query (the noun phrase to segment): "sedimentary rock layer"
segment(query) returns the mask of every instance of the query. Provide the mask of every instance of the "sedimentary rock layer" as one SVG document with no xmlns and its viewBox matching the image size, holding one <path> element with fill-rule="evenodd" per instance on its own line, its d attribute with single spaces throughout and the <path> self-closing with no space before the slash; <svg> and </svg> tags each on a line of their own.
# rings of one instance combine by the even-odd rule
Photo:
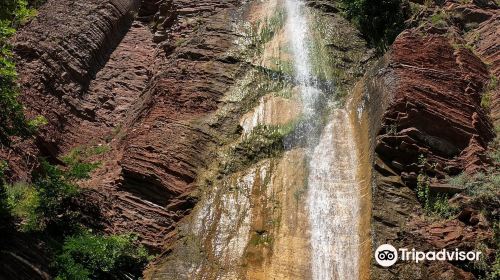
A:
<svg viewBox="0 0 500 280">
<path fill-rule="evenodd" d="M 480 104 L 493 75 L 498 77 L 497 69 L 498 49 L 497 39 L 493 33 L 498 33 L 498 21 L 493 21 L 495 10 L 471 5 L 448 4 L 449 13 L 457 12 L 461 21 L 457 24 L 475 23 L 479 26 L 468 34 L 478 34 L 479 40 L 467 39 L 471 47 L 467 47 L 461 32 L 456 27 L 442 28 L 431 27 L 427 29 L 421 27 L 407 30 L 400 34 L 377 71 L 371 74 L 371 84 L 383 87 L 371 87 L 375 92 L 384 91 L 390 101 L 383 116 L 382 125 L 375 143 L 377 180 L 377 186 L 374 191 L 373 218 L 374 246 L 386 243 L 401 247 L 425 250 L 451 248 L 473 249 L 474 243 L 491 237 L 491 231 L 482 223 L 477 211 L 468 209 L 469 214 L 462 213 L 453 221 L 430 223 L 419 218 L 418 213 L 423 213 L 416 195 L 418 174 L 430 177 L 429 186 L 432 192 L 456 193 L 462 191 L 446 183 L 446 178 L 464 172 L 472 173 L 483 170 L 485 165 L 490 162 L 485 152 L 494 135 L 493 125 L 488 115 L 489 111 Z M 374 266 L 372 273 L 373 279 L 428 279 L 448 277 L 455 279 L 474 279 L 473 275 L 449 263 L 435 262 L 428 266 L 413 264 L 396 264 L 390 271 Z M 492 96 L 491 111 L 494 119 L 498 98 Z"/>
</svg>

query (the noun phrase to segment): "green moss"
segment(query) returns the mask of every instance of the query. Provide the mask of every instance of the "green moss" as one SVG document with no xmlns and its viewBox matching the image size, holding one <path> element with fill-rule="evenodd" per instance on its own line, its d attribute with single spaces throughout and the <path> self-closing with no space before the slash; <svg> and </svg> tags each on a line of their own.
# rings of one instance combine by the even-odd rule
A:
<svg viewBox="0 0 500 280">
<path fill-rule="evenodd" d="M 303 196 L 307 193 L 307 189 L 306 188 L 302 188 L 297 190 L 294 192 L 294 197 L 296 201 L 297 204 Z"/>
<path fill-rule="evenodd" d="M 251 237 L 249 243 L 250 245 L 257 246 L 264 245 L 262 246 L 272 247 L 273 239 L 269 232 L 265 231 L 263 232 L 254 232 Z"/>
<path fill-rule="evenodd" d="M 260 20 L 253 24 L 245 25 L 244 30 L 244 36 L 248 38 L 249 44 L 247 51 L 249 52 L 248 55 L 252 56 L 260 54 L 263 52 L 264 46 L 267 43 L 272 40 L 278 31 L 283 28 L 285 21 L 285 11 L 281 9 L 276 10 L 272 16 L 263 20 Z"/>
<path fill-rule="evenodd" d="M 243 169 L 263 159 L 277 156 L 284 151 L 283 138 L 294 130 L 294 124 L 284 126 L 270 126 L 260 125 L 254 128 L 252 132 L 241 141 L 235 144 L 229 151 L 228 159 L 223 165 L 221 172 L 223 174 L 230 174 Z"/>
</svg>

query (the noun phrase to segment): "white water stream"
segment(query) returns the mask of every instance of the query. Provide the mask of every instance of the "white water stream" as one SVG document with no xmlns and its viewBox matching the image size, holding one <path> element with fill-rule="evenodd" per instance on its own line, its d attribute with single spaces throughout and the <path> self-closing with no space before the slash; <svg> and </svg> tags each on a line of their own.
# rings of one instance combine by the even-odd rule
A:
<svg viewBox="0 0 500 280">
<path fill-rule="evenodd" d="M 347 110 L 341 109 L 336 109 L 329 118 L 329 122 L 324 129 L 317 145 L 311 148 L 311 156 L 309 166 L 308 191 L 307 197 L 309 221 L 311 229 L 312 271 L 312 278 L 316 280 L 355 280 L 359 279 L 359 243 L 360 194 L 357 176 L 358 160 L 353 131 Z M 288 37 L 291 43 L 297 83 L 300 89 L 304 112 L 306 118 L 321 118 L 320 113 L 315 109 L 321 91 L 314 86 L 309 48 L 311 40 L 305 5 L 302 0 L 285 0 L 286 9 L 288 17 L 287 26 Z"/>
</svg>

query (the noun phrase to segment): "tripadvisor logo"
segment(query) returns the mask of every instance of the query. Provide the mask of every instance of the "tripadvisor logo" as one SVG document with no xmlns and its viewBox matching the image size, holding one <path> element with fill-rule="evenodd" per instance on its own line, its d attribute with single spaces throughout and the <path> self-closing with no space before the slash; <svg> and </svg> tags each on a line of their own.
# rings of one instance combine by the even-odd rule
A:
<svg viewBox="0 0 500 280">
<path fill-rule="evenodd" d="M 475 261 L 479 260 L 481 253 L 480 251 L 459 251 L 458 249 L 452 250 L 443 249 L 438 251 L 429 251 L 425 252 L 414 249 L 409 250 L 405 248 L 401 248 L 397 249 L 389 244 L 383 244 L 376 249 L 374 258 L 378 264 L 383 267 L 389 267 L 395 264 L 398 260 L 407 261 L 418 263 L 425 260 L 434 261 Z"/>
<path fill-rule="evenodd" d="M 375 259 L 379 265 L 383 266 L 384 267 L 389 267 L 396 263 L 398 258 L 398 253 L 396 249 L 396 248 L 389 244 L 384 244 L 380 246 L 379 246 L 375 252 Z"/>
</svg>

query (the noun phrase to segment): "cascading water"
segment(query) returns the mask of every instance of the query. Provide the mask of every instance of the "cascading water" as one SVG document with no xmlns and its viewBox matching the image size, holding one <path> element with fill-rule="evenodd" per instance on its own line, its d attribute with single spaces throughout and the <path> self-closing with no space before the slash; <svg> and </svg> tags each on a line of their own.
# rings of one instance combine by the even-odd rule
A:
<svg viewBox="0 0 500 280">
<path fill-rule="evenodd" d="M 312 278 L 318 280 L 341 279 L 339 280 L 359 279 L 359 226 L 360 192 L 357 177 L 358 160 L 354 138 L 354 134 L 347 111 L 343 109 L 335 109 L 329 118 L 330 122 L 325 127 L 317 145 L 312 145 L 312 139 L 308 139 L 309 147 L 312 151 L 309 164 L 308 192 L 307 196 L 311 234 Z M 287 30 L 292 49 L 296 82 L 300 88 L 305 118 L 314 120 L 322 117 L 317 105 L 320 101 L 321 91 L 315 85 L 310 57 L 309 30 L 305 4 L 299 0 L 286 0 L 285 4 L 288 17 Z"/>
</svg>

